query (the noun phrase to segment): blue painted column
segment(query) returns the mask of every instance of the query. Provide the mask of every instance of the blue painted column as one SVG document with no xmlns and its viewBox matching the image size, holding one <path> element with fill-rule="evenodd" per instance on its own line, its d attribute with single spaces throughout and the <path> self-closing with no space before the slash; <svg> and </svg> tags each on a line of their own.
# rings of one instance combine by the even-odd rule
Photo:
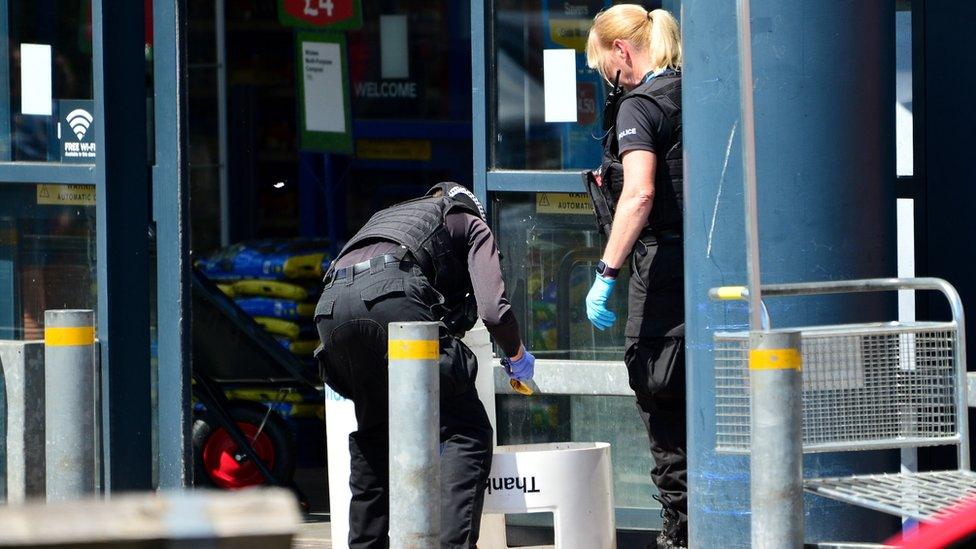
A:
<svg viewBox="0 0 976 549">
<path fill-rule="evenodd" d="M 821 2 L 794 0 L 754 0 L 751 4 L 755 90 L 759 225 L 763 283 L 775 283 L 890 276 L 896 275 L 894 116 L 894 4 L 882 0 Z M 749 547 L 749 459 L 715 454 L 715 387 L 713 375 L 713 333 L 718 330 L 747 330 L 746 305 L 708 302 L 709 287 L 746 283 L 735 1 L 681 0 L 685 62 L 684 77 L 685 224 L 687 340 L 688 349 L 690 533 L 692 547 Z M 894 295 L 767 299 L 774 326 L 780 327 L 895 319 Z M 879 541 L 899 527 L 894 518 L 811 496 L 805 497 L 806 541 Z M 807 475 L 824 476 L 897 469 L 897 452 L 806 455 L 803 467 Z"/>
</svg>

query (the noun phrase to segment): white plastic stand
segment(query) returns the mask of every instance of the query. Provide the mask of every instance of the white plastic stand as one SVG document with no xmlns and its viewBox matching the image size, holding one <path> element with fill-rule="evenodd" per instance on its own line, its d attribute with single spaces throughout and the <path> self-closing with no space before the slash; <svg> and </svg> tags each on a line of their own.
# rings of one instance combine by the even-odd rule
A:
<svg viewBox="0 0 976 549">
<path fill-rule="evenodd" d="M 505 446 L 496 447 L 485 496 L 484 515 L 498 514 L 552 512 L 554 517 L 555 545 L 556 549 L 612 549 L 616 547 L 612 469 L 609 443 L 568 442 Z M 490 547 L 508 547 L 504 544 Z"/>
<path fill-rule="evenodd" d="M 348 549 L 348 517 L 351 494 L 349 483 L 351 464 L 349 452 L 349 436 L 357 427 L 353 402 L 344 398 L 327 386 L 325 386 L 325 420 L 326 426 L 329 493 L 332 548 L 337 549 Z"/>
</svg>

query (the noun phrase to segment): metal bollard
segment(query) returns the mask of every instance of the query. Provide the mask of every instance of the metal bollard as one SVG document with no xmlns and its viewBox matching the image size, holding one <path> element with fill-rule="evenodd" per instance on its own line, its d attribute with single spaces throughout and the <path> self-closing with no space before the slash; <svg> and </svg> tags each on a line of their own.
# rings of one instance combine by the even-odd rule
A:
<svg viewBox="0 0 976 549">
<path fill-rule="evenodd" d="M 45 314 L 45 433 L 46 491 L 47 501 L 60 501 L 79 498 L 95 492 L 95 418 L 94 355 L 94 315 L 92 310 L 47 310 Z"/>
<path fill-rule="evenodd" d="M 390 538 L 390 547 L 394 549 L 423 549 L 439 546 L 440 522 L 439 405 L 439 324 L 434 322 L 389 323 L 389 386 Z"/>
<path fill-rule="evenodd" d="M 800 332 L 751 332 L 750 337 L 749 367 L 751 390 L 751 533 L 752 547 L 761 549 L 778 548 L 799 548 L 803 547 L 804 529 L 802 468 L 802 363 L 800 351 Z"/>
</svg>

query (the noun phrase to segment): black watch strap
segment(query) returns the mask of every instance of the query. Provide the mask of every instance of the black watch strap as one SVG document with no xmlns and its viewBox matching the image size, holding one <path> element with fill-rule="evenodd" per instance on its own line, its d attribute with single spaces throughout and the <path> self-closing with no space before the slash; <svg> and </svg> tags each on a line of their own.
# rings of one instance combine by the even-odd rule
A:
<svg viewBox="0 0 976 549">
<path fill-rule="evenodd" d="M 596 270 L 597 274 L 606 278 L 616 278 L 619 273 L 619 269 L 610 267 L 602 260 L 600 260 L 597 265 Z"/>
</svg>

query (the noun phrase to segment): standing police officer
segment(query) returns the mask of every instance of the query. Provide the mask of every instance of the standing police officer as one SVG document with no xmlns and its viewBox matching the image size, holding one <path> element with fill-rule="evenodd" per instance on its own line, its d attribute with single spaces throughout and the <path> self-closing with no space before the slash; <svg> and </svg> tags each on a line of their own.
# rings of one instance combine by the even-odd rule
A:
<svg viewBox="0 0 976 549">
<path fill-rule="evenodd" d="M 605 307 L 618 273 L 629 255 L 631 272 L 628 300 L 625 359 L 640 414 L 647 428 L 655 464 L 651 474 L 663 506 L 664 525 L 657 547 L 684 547 L 687 543 L 687 481 L 684 347 L 683 249 L 681 243 L 682 215 L 681 78 L 681 49 L 677 23 L 667 10 L 648 11 L 639 5 L 618 4 L 597 15 L 590 31 L 587 46 L 588 63 L 609 81 L 612 74 L 626 92 L 615 88 L 604 120 L 613 124 L 604 139 L 604 152 L 600 175 L 590 175 L 586 184 L 593 199 L 601 230 L 608 233 L 608 242 L 586 301 L 587 316 L 600 331 L 613 325 L 617 316 Z"/>
<path fill-rule="evenodd" d="M 533 376 L 535 358 L 522 346 L 517 323 L 505 293 L 497 248 L 480 203 L 463 185 L 441 182 L 422 197 L 377 212 L 344 247 L 325 276 L 326 286 L 316 308 L 315 320 L 322 346 L 317 353 L 325 382 L 341 395 L 354 401 L 358 430 L 350 435 L 351 489 L 349 547 L 354 548 L 388 548 L 389 511 L 387 326 L 390 322 L 441 321 L 440 346 L 440 404 L 442 548 L 474 548 L 477 541 L 486 482 L 492 458 L 492 428 L 474 385 L 478 366 L 472 351 L 459 339 L 480 317 L 507 358 L 502 360 L 513 379 L 529 379 Z"/>
</svg>

